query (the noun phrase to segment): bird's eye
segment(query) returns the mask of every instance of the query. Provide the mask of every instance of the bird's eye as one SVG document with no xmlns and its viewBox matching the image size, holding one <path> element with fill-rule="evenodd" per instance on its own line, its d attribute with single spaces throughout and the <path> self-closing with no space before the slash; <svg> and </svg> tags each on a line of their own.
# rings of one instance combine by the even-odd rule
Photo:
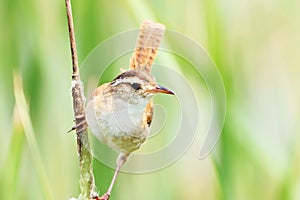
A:
<svg viewBox="0 0 300 200">
<path fill-rule="evenodd" d="M 134 89 L 137 90 L 141 89 L 141 84 L 137 83 L 134 83 L 132 84 L 129 85 Z"/>
</svg>

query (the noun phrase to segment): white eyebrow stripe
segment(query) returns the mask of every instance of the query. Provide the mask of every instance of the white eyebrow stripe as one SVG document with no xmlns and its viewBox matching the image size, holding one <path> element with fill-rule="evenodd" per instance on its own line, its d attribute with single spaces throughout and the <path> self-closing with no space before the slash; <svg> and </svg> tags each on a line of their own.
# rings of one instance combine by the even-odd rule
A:
<svg viewBox="0 0 300 200">
<path fill-rule="evenodd" d="M 143 80 L 138 77 L 134 76 L 130 76 L 132 77 L 128 77 L 120 79 L 116 79 L 112 85 L 113 86 L 120 85 L 118 84 L 126 83 L 130 84 L 137 83 L 142 85 L 144 82 Z"/>
</svg>

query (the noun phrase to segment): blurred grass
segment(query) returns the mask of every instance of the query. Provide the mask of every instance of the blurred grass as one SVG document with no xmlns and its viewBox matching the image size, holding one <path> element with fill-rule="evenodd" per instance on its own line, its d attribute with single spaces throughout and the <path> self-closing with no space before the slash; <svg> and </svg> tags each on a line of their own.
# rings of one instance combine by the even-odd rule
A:
<svg viewBox="0 0 300 200">
<path fill-rule="evenodd" d="M 158 172 L 140 175 L 120 174 L 111 199 L 196 199 L 222 199 L 226 200 L 269 199 L 300 200 L 300 178 L 299 170 L 300 157 L 298 143 L 299 139 L 300 95 L 299 91 L 300 33 L 299 1 L 292 0 L 262 1 L 202 1 L 152 1 L 129 0 L 124 1 L 73 1 L 73 13 L 78 44 L 79 62 L 82 62 L 92 49 L 102 41 L 117 33 L 137 28 L 143 19 L 151 19 L 165 24 L 167 28 L 176 30 L 194 39 L 206 48 L 221 72 L 225 84 L 227 96 L 227 117 L 222 136 L 211 157 L 201 161 L 197 160 L 201 141 L 197 140 L 184 156 L 173 165 Z M 0 199 L 66 199 L 77 195 L 79 174 L 74 134 L 64 134 L 72 125 L 72 109 L 70 93 L 71 64 L 64 1 L 40 1 L 30 0 L 25 3 L 17 0 L 0 2 L 0 176 Z M 13 71 L 20 71 L 26 102 L 29 107 L 28 120 L 32 122 L 36 147 L 26 139 L 24 126 L 20 120 L 13 88 Z M 95 160 L 94 168 L 98 189 L 105 192 L 114 171 Z M 36 166 L 37 155 L 41 155 L 41 163 L 47 176 L 42 175 Z M 48 183 L 50 192 L 45 192 L 45 188 Z M 187 76 L 194 73 L 188 70 Z M 17 94 L 24 92 L 18 89 Z"/>
<path fill-rule="evenodd" d="M 32 165 L 36 168 L 37 174 L 40 179 L 40 183 L 41 188 L 39 189 L 44 192 L 42 192 L 45 199 L 53 199 L 52 194 L 49 183 L 49 178 L 48 178 L 41 158 L 40 151 L 38 148 L 36 141 L 35 135 L 30 118 L 28 111 L 29 110 L 26 102 L 23 90 L 22 81 L 19 74 L 15 72 L 14 77 L 14 88 L 16 104 L 16 114 L 20 119 L 28 145 L 30 149 L 30 153 L 32 154 L 33 161 Z M 14 145 L 14 147 L 18 148 L 20 146 Z M 11 155 L 7 158 L 10 159 Z"/>
</svg>

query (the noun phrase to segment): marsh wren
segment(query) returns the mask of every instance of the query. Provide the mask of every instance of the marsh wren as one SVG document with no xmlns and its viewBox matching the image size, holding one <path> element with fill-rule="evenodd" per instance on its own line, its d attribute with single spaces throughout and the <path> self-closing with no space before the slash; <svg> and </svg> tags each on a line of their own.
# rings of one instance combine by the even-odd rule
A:
<svg viewBox="0 0 300 200">
<path fill-rule="evenodd" d="M 117 167 L 109 188 L 103 199 L 108 199 L 118 173 L 121 167 L 126 161 L 130 153 L 140 148 L 147 138 L 149 133 L 153 114 L 153 106 L 152 97 L 156 94 L 160 93 L 171 94 L 175 93 L 159 85 L 156 81 L 154 77 L 150 74 L 152 65 L 157 53 L 159 45 L 164 33 L 165 29 L 164 25 L 152 22 L 147 20 L 142 23 L 136 45 L 136 48 L 131 59 L 129 70 L 122 73 L 113 80 L 96 88 L 91 99 L 87 104 L 86 111 L 87 122 L 92 132 L 98 140 L 120 153 L 117 159 Z"/>
</svg>

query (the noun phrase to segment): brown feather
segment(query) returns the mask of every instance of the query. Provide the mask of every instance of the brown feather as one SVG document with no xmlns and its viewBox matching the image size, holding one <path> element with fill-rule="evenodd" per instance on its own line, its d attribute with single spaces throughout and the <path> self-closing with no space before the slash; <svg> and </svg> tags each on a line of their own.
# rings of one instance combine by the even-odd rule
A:
<svg viewBox="0 0 300 200">
<path fill-rule="evenodd" d="M 136 44 L 136 48 L 132 56 L 130 64 L 130 69 L 143 70 L 149 73 L 150 73 L 153 62 L 155 58 L 162 38 L 164 34 L 165 29 L 164 25 L 147 20 L 146 20 L 141 24 L 140 29 L 139 36 L 138 36 Z"/>
<path fill-rule="evenodd" d="M 145 109 L 144 115 L 144 119 L 146 122 L 149 128 L 150 126 L 152 121 L 153 113 L 153 100 L 151 100 L 147 105 Z"/>
</svg>

